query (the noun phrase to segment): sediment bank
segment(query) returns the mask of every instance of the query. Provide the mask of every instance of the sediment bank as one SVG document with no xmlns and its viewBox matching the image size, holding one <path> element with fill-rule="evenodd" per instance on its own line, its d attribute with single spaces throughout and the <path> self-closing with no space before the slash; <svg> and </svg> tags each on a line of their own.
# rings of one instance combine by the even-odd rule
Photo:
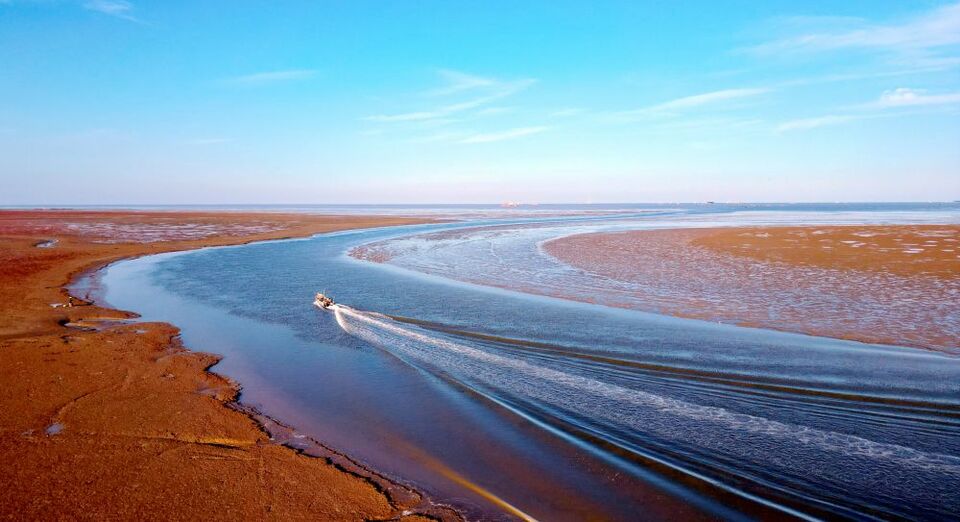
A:
<svg viewBox="0 0 960 522">
<path fill-rule="evenodd" d="M 31 519 L 318 519 L 357 520 L 457 518 L 453 511 L 423 503 L 418 493 L 388 480 L 317 443 L 291 443 L 288 429 L 266 417 L 237 406 L 238 384 L 207 370 L 219 360 L 216 355 L 192 351 L 181 345 L 175 325 L 128 321 L 135 315 L 70 298 L 65 288 L 75 276 L 124 258 L 181 250 L 301 236 L 346 229 L 407 224 L 425 221 L 413 218 L 217 212 L 0 211 L 0 422 L 0 518 Z"/>
</svg>

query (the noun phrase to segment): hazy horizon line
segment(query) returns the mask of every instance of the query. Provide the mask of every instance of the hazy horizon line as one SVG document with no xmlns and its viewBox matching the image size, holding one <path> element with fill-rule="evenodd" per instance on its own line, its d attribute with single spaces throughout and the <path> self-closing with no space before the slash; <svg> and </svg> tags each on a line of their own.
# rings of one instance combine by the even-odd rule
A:
<svg viewBox="0 0 960 522">
<path fill-rule="evenodd" d="M 423 207 L 436 206 L 455 207 L 488 206 L 508 208 L 564 205 L 572 206 L 659 205 L 790 205 L 813 204 L 960 204 L 960 200 L 810 200 L 784 201 L 745 200 L 733 201 L 707 201 L 622 201 L 600 202 L 490 202 L 464 203 L 425 202 L 407 203 L 379 203 L 375 202 L 359 203 L 181 203 L 86 203 L 0 204 L 0 209 L 35 209 L 110 208 L 179 207 L 346 207 L 366 206 L 371 207 Z"/>
</svg>

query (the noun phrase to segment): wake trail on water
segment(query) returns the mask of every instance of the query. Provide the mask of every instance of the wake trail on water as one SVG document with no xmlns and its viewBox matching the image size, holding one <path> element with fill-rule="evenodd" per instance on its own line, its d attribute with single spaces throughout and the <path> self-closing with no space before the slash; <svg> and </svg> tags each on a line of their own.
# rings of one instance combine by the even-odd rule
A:
<svg viewBox="0 0 960 522">
<path fill-rule="evenodd" d="M 406 355 L 426 354 L 407 343 L 390 344 L 376 329 L 404 339 L 446 350 L 497 367 L 519 372 L 526 376 L 582 392 L 639 406 L 649 407 L 657 411 L 693 419 L 713 421 L 733 429 L 778 436 L 787 435 L 805 443 L 817 445 L 823 449 L 837 449 L 871 457 L 901 459 L 904 465 L 932 468 L 960 474 L 960 457 L 921 452 L 905 446 L 880 443 L 858 437 L 797 426 L 750 415 L 735 413 L 722 408 L 703 406 L 627 388 L 505 357 L 427 334 L 399 324 L 382 315 L 362 312 L 336 304 L 335 314 L 339 325 L 348 333 L 380 346 L 399 349 Z M 589 413 L 609 416 L 610 412 L 592 411 Z M 612 416 L 618 420 L 629 420 L 619 416 Z"/>
<path fill-rule="evenodd" d="M 911 488 L 924 487 L 929 494 L 954 499 L 951 488 L 960 487 L 960 457 L 923 451 L 906 446 L 875 441 L 852 434 L 829 431 L 695 403 L 603 381 L 550 367 L 541 359 L 531 362 L 516 354 L 506 357 L 479 343 L 457 339 L 392 320 L 386 316 L 335 304 L 331 308 L 340 327 L 347 333 L 383 349 L 416 366 L 450 376 L 465 384 L 493 390 L 499 395 L 568 412 L 593 424 L 592 429 L 607 434 L 614 443 L 626 437 L 635 445 L 648 447 L 643 443 L 652 439 L 697 459 L 724 463 L 724 471 L 750 475 L 758 470 L 767 476 L 771 469 L 795 486 L 816 484 L 815 488 L 801 487 L 808 491 L 834 490 L 833 499 L 845 499 L 845 492 L 872 489 L 878 483 L 887 484 L 889 498 L 895 505 L 899 498 L 905 501 L 916 494 Z M 942 510 L 960 509 L 960 502 L 941 502 Z M 732 461 L 738 469 L 728 469 Z"/>
</svg>

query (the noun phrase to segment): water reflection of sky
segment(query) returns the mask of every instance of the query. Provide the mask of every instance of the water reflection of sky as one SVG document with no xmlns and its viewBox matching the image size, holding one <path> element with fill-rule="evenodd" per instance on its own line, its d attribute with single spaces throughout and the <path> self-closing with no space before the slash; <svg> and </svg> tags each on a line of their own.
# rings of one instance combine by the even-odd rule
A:
<svg viewBox="0 0 960 522">
<path fill-rule="evenodd" d="M 548 519 L 581 518 L 590 512 L 614 519 L 631 519 L 640 511 L 652 518 L 736 517 L 730 506 L 755 516 L 770 515 L 760 502 L 731 500 L 744 494 L 808 513 L 906 515 L 903 505 L 932 518 L 958 510 L 953 493 L 960 485 L 960 428 L 955 418 L 960 408 L 960 360 L 922 352 L 705 323 L 542 297 L 451 281 L 398 267 L 360 262 L 343 254 L 353 247 L 417 232 L 434 233 L 476 225 L 453 224 L 346 232 L 297 241 L 265 243 L 129 261 L 113 266 L 105 277 L 109 302 L 182 327 L 185 344 L 226 355 L 216 369 L 242 382 L 245 400 L 392 476 L 407 479 L 436 496 L 485 515 L 497 511 L 424 463 L 424 454 L 532 515 Z M 560 223 L 515 225 L 493 222 L 503 228 L 478 232 L 483 241 L 460 240 L 438 251 L 419 238 L 395 242 L 418 246 L 416 258 L 476 273 L 505 265 L 486 265 L 491 242 L 498 256 L 532 274 L 545 262 L 529 250 L 545 238 L 572 231 L 636 227 L 639 221 L 569 220 Z M 642 226 L 702 226 L 707 223 L 786 222 L 800 218 L 831 221 L 943 218 L 888 213 L 883 215 L 676 215 L 642 218 Z M 359 312 L 345 324 L 309 305 L 315 291 L 324 290 Z M 673 469 L 692 479 L 677 481 Z"/>
</svg>

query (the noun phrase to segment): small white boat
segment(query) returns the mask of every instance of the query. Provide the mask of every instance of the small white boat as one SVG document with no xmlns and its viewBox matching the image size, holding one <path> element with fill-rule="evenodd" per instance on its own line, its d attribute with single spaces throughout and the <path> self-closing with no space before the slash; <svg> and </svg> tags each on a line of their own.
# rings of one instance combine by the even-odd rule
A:
<svg viewBox="0 0 960 522">
<path fill-rule="evenodd" d="M 333 299 L 323 294 L 318 292 L 315 297 L 314 303 L 313 304 L 319 308 L 328 309 L 335 304 Z"/>
</svg>

